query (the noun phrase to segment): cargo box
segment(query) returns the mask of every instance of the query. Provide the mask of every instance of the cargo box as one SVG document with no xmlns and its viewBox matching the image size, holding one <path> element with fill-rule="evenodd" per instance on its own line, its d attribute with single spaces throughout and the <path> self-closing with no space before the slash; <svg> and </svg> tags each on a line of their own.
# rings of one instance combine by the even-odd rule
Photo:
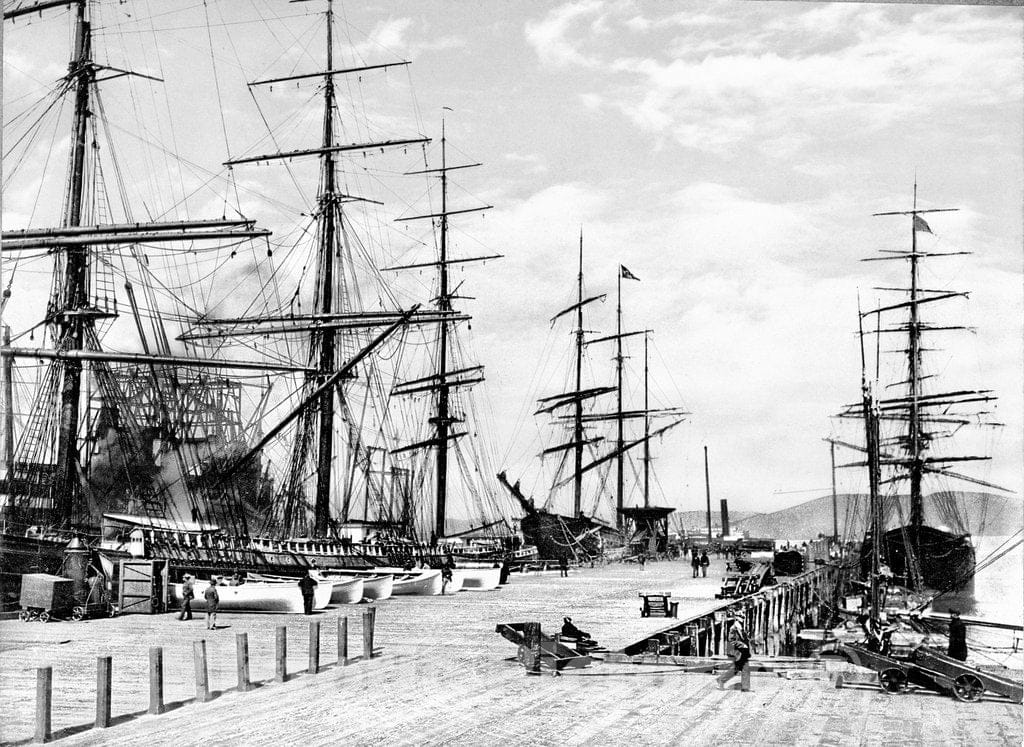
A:
<svg viewBox="0 0 1024 747">
<path fill-rule="evenodd" d="M 66 612 L 71 610 L 75 605 L 73 588 L 74 582 L 70 579 L 48 574 L 23 574 L 21 583 L 20 604 L 22 608 L 36 608 L 47 611 Z"/>
</svg>

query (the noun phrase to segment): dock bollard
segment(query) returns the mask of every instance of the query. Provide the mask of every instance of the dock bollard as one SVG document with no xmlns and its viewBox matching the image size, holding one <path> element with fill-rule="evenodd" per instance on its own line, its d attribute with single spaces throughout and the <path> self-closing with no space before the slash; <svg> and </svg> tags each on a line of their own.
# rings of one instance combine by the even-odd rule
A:
<svg viewBox="0 0 1024 747">
<path fill-rule="evenodd" d="M 339 616 L 337 623 L 337 661 L 340 666 L 346 666 L 348 663 L 348 620 L 347 616 Z"/>
<path fill-rule="evenodd" d="M 363 647 L 363 659 L 368 660 L 372 658 L 373 643 L 374 613 L 374 607 L 363 612 L 362 617 Z"/>
<path fill-rule="evenodd" d="M 39 743 L 44 743 L 51 740 L 52 672 L 51 666 L 37 668 L 36 710 L 34 742 Z"/>
<path fill-rule="evenodd" d="M 309 661 L 307 670 L 309 674 L 316 674 L 319 669 L 320 626 L 319 620 L 309 623 Z"/>
<path fill-rule="evenodd" d="M 236 633 L 236 640 L 237 691 L 244 692 L 252 688 L 249 677 L 249 650 L 248 646 L 247 633 Z"/>
<path fill-rule="evenodd" d="M 110 726 L 111 714 L 112 656 L 99 656 L 97 660 L 96 714 L 94 728 L 106 728 Z"/>
<path fill-rule="evenodd" d="M 163 698 L 163 651 L 162 647 L 151 647 L 149 650 L 150 672 L 150 702 L 148 712 L 153 715 L 159 715 L 165 712 L 165 708 Z"/>
<path fill-rule="evenodd" d="M 287 626 L 278 626 L 276 630 L 276 656 L 275 681 L 283 683 L 287 681 Z"/>
<path fill-rule="evenodd" d="M 196 689 L 196 698 L 197 702 L 206 702 L 210 700 L 210 696 L 206 654 L 206 640 L 193 641 Z"/>
</svg>

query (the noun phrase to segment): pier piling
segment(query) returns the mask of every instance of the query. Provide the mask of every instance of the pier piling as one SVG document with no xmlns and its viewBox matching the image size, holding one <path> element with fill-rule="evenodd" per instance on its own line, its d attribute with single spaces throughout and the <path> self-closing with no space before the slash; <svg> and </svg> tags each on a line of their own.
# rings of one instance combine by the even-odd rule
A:
<svg viewBox="0 0 1024 747">
<path fill-rule="evenodd" d="M 236 640 L 237 691 L 244 692 L 250 690 L 252 687 L 249 676 L 249 650 L 247 637 L 247 633 L 236 633 Z"/>
<path fill-rule="evenodd" d="M 110 726 L 111 716 L 112 672 L 112 656 L 99 656 L 97 661 L 96 711 L 94 728 L 106 728 Z"/>
<path fill-rule="evenodd" d="M 339 616 L 337 623 L 337 661 L 340 666 L 346 666 L 348 663 L 348 620 L 347 616 Z"/>
<path fill-rule="evenodd" d="M 148 712 L 153 715 L 159 715 L 165 712 L 163 685 L 163 651 L 162 647 L 151 647 L 149 651 L 150 673 L 150 700 Z"/>
<path fill-rule="evenodd" d="M 282 683 L 287 681 L 287 626 L 278 626 L 276 629 L 276 654 L 275 677 L 276 682 Z"/>
<path fill-rule="evenodd" d="M 206 649 L 206 640 L 193 641 L 195 670 L 196 698 L 197 702 L 206 702 L 211 699 L 210 695 L 207 666 Z"/>
<path fill-rule="evenodd" d="M 52 689 L 52 666 L 37 668 L 36 709 L 34 742 L 39 743 L 50 742 L 51 735 Z"/>
<path fill-rule="evenodd" d="M 309 624 L 308 670 L 308 674 L 316 674 L 319 670 L 320 627 L 319 621 L 314 621 Z"/>
<path fill-rule="evenodd" d="M 363 612 L 363 658 L 367 660 L 371 659 L 373 655 L 373 642 L 375 618 L 375 607 L 372 607 Z"/>
</svg>

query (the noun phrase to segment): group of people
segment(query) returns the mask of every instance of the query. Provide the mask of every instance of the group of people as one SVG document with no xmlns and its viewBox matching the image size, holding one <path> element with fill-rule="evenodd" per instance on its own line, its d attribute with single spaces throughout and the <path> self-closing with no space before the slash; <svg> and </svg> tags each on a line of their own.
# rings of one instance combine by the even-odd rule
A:
<svg viewBox="0 0 1024 747">
<path fill-rule="evenodd" d="M 212 576 L 210 582 L 203 593 L 205 602 L 206 620 L 207 629 L 216 631 L 216 618 L 219 606 L 219 594 L 217 590 L 218 583 L 220 579 L 216 576 Z M 182 592 L 182 607 L 178 619 L 184 621 L 193 619 L 191 604 L 195 596 L 195 577 L 187 573 L 183 575 Z"/>
<path fill-rule="evenodd" d="M 695 547 L 691 547 L 691 565 L 693 573 L 693 578 L 702 577 L 707 577 L 707 570 L 710 564 L 710 559 L 706 549 L 701 550 L 698 555 L 698 549 Z"/>
</svg>

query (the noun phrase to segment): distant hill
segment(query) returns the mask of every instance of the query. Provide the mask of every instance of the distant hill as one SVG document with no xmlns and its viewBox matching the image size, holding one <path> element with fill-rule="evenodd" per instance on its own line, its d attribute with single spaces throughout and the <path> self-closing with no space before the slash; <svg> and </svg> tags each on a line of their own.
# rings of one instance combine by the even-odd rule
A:
<svg viewBox="0 0 1024 747">
<path fill-rule="evenodd" d="M 674 530 L 681 526 L 687 530 L 705 530 L 707 523 L 707 515 L 705 511 L 677 511 L 670 515 L 670 527 Z M 730 510 L 729 515 L 730 530 L 734 532 L 737 522 L 761 515 L 754 512 L 734 511 Z M 720 532 L 721 524 L 720 510 L 716 507 L 712 514 L 712 528 L 715 533 Z"/>
<path fill-rule="evenodd" d="M 978 492 L 941 492 L 924 496 L 925 522 L 935 526 L 947 526 L 958 529 L 962 527 L 976 536 L 1008 536 L 1024 527 L 1024 505 L 1017 497 Z M 822 534 L 831 536 L 833 524 L 832 497 L 828 495 L 779 511 L 762 514 L 737 514 L 737 519 L 731 520 L 734 532 L 745 532 L 752 537 L 771 537 L 789 539 L 810 539 Z M 867 521 L 868 496 L 862 494 L 841 494 L 836 496 L 840 535 L 853 538 L 862 534 Z M 899 511 L 894 504 L 887 514 L 887 527 L 894 527 L 904 523 L 909 515 L 909 496 L 901 494 Z"/>
</svg>

